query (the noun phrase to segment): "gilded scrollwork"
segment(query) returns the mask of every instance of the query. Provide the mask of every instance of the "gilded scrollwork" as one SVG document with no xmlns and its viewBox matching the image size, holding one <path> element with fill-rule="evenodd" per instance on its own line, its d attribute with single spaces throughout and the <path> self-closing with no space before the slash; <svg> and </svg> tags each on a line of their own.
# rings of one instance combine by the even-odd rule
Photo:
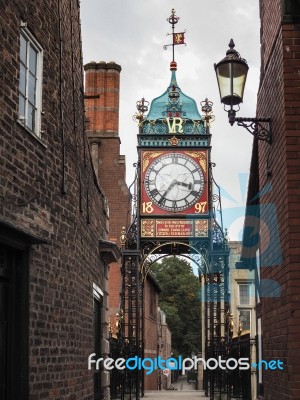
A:
<svg viewBox="0 0 300 400">
<path fill-rule="evenodd" d="M 198 160 L 204 172 L 208 171 L 207 170 L 207 166 L 206 153 L 204 152 L 198 151 L 192 152 L 194 151 L 190 151 L 185 153 L 192 157 Z"/>
<path fill-rule="evenodd" d="M 151 159 L 155 158 L 162 154 L 162 152 L 159 152 L 147 151 L 143 153 L 143 171 L 144 173 L 147 168 Z"/>
</svg>

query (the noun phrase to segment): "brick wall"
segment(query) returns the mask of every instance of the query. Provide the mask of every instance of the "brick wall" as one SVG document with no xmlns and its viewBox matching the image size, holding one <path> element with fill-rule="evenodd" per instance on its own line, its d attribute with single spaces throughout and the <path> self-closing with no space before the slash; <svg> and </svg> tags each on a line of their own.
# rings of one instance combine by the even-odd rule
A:
<svg viewBox="0 0 300 400">
<path fill-rule="evenodd" d="M 107 237 L 107 223 L 106 200 L 98 184 L 93 170 L 87 141 L 84 129 L 82 64 L 78 1 L 74 0 L 47 1 L 31 0 L 12 0 L 8 2 L 0 1 L 1 45 L 2 49 L 0 89 L 0 149 L 1 153 L 0 194 L 1 222 L 46 240 L 48 244 L 32 245 L 30 254 L 29 319 L 29 382 L 30 399 L 93 399 L 93 373 L 87 369 L 87 357 L 93 350 L 93 282 L 106 293 L 107 287 L 106 265 L 99 256 L 99 240 Z M 19 45 L 21 21 L 26 22 L 28 28 L 44 50 L 42 89 L 42 134 L 40 140 L 18 123 Z M 104 339 L 108 336 L 107 325 L 103 324 Z M 108 391 L 103 392 L 107 399 Z"/>
<path fill-rule="evenodd" d="M 299 247 L 300 233 L 300 190 L 299 186 L 300 174 L 300 113 L 300 80 L 299 76 L 300 64 L 300 27 L 295 24 L 282 24 L 281 0 L 261 0 L 262 64 L 261 82 L 258 97 L 257 111 L 259 116 L 272 118 L 273 143 L 270 148 L 266 143 L 259 143 L 259 181 L 260 191 L 267 184 L 272 184 L 272 190 L 261 197 L 261 248 L 262 278 L 272 280 L 280 285 L 281 295 L 277 298 L 262 298 L 263 359 L 280 358 L 284 363 L 284 371 L 265 371 L 263 376 L 264 386 L 264 399 L 293 399 L 300 398 L 300 360 L 298 352 L 300 340 L 300 321 L 299 317 L 300 301 L 299 295 L 300 279 L 299 269 L 300 253 Z M 275 205 L 278 227 L 282 260 L 273 255 L 278 254 L 278 243 L 270 241 L 270 235 L 276 234 L 277 226 L 271 223 L 272 216 L 270 207 L 263 207 L 270 203 Z M 267 158 L 272 177 L 267 177 Z"/>
<path fill-rule="evenodd" d="M 159 355 L 158 350 L 158 315 L 158 294 L 159 290 L 153 280 L 148 276 L 145 284 L 144 295 L 144 307 L 145 311 L 144 318 L 144 357 L 154 359 Z M 158 390 L 158 371 L 156 370 L 150 375 L 144 375 L 145 377 L 144 386 L 145 390 Z"/>
</svg>

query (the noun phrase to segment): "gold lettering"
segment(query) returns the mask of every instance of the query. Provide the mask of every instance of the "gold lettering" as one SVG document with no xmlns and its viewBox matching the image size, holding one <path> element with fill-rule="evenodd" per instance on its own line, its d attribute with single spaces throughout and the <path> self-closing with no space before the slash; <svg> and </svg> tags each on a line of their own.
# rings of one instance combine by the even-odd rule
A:
<svg viewBox="0 0 300 400">
<path fill-rule="evenodd" d="M 149 214 L 153 212 L 154 210 L 152 206 L 153 203 L 151 202 L 144 202 L 143 201 L 142 206 L 143 213 L 145 213 Z"/>
<path fill-rule="evenodd" d="M 195 206 L 195 213 L 201 213 L 205 212 L 205 210 L 207 202 L 206 201 L 204 202 L 196 203 Z"/>
<path fill-rule="evenodd" d="M 183 131 L 183 126 L 182 128 L 183 120 L 183 119 L 179 117 L 169 118 L 168 116 L 167 121 L 169 133 L 176 133 L 176 126 L 178 126 L 177 134 L 178 133 L 182 133 Z"/>
</svg>

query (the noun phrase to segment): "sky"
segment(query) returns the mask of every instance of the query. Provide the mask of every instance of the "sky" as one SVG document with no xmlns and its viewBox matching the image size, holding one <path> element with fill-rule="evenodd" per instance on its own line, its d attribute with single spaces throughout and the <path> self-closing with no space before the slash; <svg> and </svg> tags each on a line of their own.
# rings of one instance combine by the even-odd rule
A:
<svg viewBox="0 0 300 400">
<path fill-rule="evenodd" d="M 260 41 L 259 0 L 244 1 L 238 0 L 187 0 L 183 1 L 175 0 L 82 0 L 80 4 L 84 64 L 93 61 L 113 61 L 121 65 L 120 102 L 120 115 L 119 132 L 121 140 L 121 154 L 126 155 L 127 181 L 129 186 L 135 177 L 133 165 L 137 160 L 137 138 L 138 128 L 132 117 L 136 111 L 136 102 L 143 97 L 150 102 L 166 90 L 170 82 L 170 62 L 172 58 L 171 47 L 164 51 L 163 46 L 171 43 L 171 26 L 167 21 L 173 7 L 179 19 L 174 32 L 186 31 L 185 38 L 186 45 L 175 46 L 175 59 L 177 63 L 177 82 L 182 91 L 195 100 L 201 113 L 200 102 L 207 98 L 213 102 L 213 112 L 215 119 L 211 126 L 212 140 L 212 161 L 217 165 L 213 170 L 214 177 L 222 190 L 222 199 L 224 226 L 229 229 L 230 240 L 240 240 L 243 223 L 243 218 L 253 137 L 246 129 L 235 125 L 231 127 L 220 100 L 215 73 L 213 65 L 224 58 L 231 38 L 235 40 L 235 48 L 248 63 L 249 69 L 244 96 L 244 101 L 237 116 L 242 117 L 255 117 L 255 111 L 260 69 Z"/>
</svg>

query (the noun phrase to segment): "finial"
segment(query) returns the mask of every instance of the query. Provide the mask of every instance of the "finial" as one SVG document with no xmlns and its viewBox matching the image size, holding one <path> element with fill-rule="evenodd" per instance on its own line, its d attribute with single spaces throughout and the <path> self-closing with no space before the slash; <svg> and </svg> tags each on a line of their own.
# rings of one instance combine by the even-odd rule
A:
<svg viewBox="0 0 300 400">
<path fill-rule="evenodd" d="M 228 56 L 229 59 L 235 58 L 233 59 L 239 59 L 244 62 L 247 63 L 245 59 L 241 58 L 240 54 L 234 49 L 235 45 L 233 39 L 231 39 L 228 45 L 229 46 L 229 50 L 227 50 L 225 60 Z"/>
<path fill-rule="evenodd" d="M 142 98 L 141 100 L 136 102 L 136 107 L 138 111 L 138 112 L 133 115 L 133 120 L 138 123 L 139 126 L 142 126 L 142 124 L 145 118 L 144 113 L 148 111 L 149 102 Z"/>
<path fill-rule="evenodd" d="M 202 118 L 202 119 L 205 123 L 206 127 L 208 128 L 210 127 L 212 122 L 215 120 L 215 116 L 212 113 L 212 108 L 213 102 L 209 101 L 206 97 L 206 99 L 200 103 L 202 112 L 204 112 L 205 115 Z"/>
<path fill-rule="evenodd" d="M 231 39 L 229 45 L 227 45 L 231 48 L 229 49 L 233 49 L 235 47 L 235 43 L 234 43 L 233 39 Z"/>
<path fill-rule="evenodd" d="M 142 113 L 144 114 L 144 113 L 149 110 L 148 109 L 149 102 L 147 101 L 143 98 L 139 101 L 137 101 L 136 106 L 137 110 Z"/>
<path fill-rule="evenodd" d="M 228 45 L 229 46 L 229 50 L 227 50 L 226 55 L 227 56 L 236 56 L 234 55 L 238 54 L 236 50 L 234 49 L 235 45 L 234 41 L 232 40 L 234 39 L 231 39 Z"/>
<path fill-rule="evenodd" d="M 174 25 L 178 23 L 178 21 L 180 18 L 176 16 L 176 12 L 174 8 L 171 11 L 171 15 L 168 19 L 167 17 L 167 20 L 171 25 L 172 23 L 172 27 L 174 27 Z"/>
<path fill-rule="evenodd" d="M 123 247 L 124 247 L 126 243 L 126 230 L 124 226 L 123 225 L 121 232 L 120 240 L 122 248 Z"/>
</svg>

